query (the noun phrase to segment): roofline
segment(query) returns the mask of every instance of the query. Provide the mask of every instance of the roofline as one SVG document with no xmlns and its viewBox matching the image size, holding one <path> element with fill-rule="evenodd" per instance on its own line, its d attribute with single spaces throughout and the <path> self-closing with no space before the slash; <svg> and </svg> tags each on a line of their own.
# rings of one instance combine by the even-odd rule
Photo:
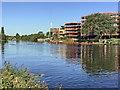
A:
<svg viewBox="0 0 120 90">
<path fill-rule="evenodd" d="M 120 12 L 98 12 L 98 13 L 105 14 L 116 14 Z M 80 17 L 85 17 L 91 15 L 91 14 L 87 14 L 89 15 L 82 16 Z M 92 14 L 96 14 L 96 13 L 92 13 Z"/>
<path fill-rule="evenodd" d="M 74 23 L 81 24 L 81 22 L 69 22 L 67 23 L 63 23 L 65 24 L 69 24 Z"/>
</svg>

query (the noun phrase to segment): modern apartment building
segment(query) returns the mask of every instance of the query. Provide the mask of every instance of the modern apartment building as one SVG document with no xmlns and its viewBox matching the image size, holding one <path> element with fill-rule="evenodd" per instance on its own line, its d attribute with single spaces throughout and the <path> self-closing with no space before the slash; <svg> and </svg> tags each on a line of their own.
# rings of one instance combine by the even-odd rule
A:
<svg viewBox="0 0 120 90">
<path fill-rule="evenodd" d="M 70 23 L 65 23 L 65 27 L 64 25 L 65 31 L 65 35 L 66 37 L 71 39 L 74 40 L 78 40 L 80 30 L 81 26 L 81 22 L 68 22 Z"/>
<path fill-rule="evenodd" d="M 63 38 L 65 35 L 65 31 L 64 26 L 60 26 L 59 29 L 59 38 Z"/>
<path fill-rule="evenodd" d="M 118 33 L 120 36 L 120 12 L 118 12 L 118 29 L 119 29 Z"/>
</svg>

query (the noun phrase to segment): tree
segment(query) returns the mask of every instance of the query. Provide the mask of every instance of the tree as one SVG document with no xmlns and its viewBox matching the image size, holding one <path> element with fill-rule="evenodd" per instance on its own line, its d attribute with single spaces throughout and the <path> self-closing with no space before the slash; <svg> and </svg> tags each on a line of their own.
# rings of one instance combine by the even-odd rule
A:
<svg viewBox="0 0 120 90">
<path fill-rule="evenodd" d="M 4 27 L 1 27 L 1 39 L 2 41 L 6 41 L 6 39 L 7 41 L 6 36 L 4 32 Z"/>
<path fill-rule="evenodd" d="M 47 32 L 46 35 L 46 37 L 49 37 L 49 32 Z"/>
<path fill-rule="evenodd" d="M 17 32 L 15 37 L 17 41 L 18 40 L 20 39 L 20 36 Z"/>
<path fill-rule="evenodd" d="M 4 27 L 2 27 L 1 30 L 1 34 L 4 34 Z"/>
<path fill-rule="evenodd" d="M 39 34 L 43 34 L 43 32 L 41 31 L 39 32 L 37 33 Z"/>
<path fill-rule="evenodd" d="M 85 35 L 93 34 L 97 35 L 102 36 L 102 34 L 108 34 L 117 33 L 118 28 L 113 25 L 118 23 L 117 22 L 116 20 L 115 22 L 116 18 L 117 17 L 113 17 L 109 16 L 112 14 L 105 14 L 95 13 L 97 14 L 92 14 L 88 16 L 87 17 L 87 18 L 83 26 L 83 31 Z"/>
</svg>

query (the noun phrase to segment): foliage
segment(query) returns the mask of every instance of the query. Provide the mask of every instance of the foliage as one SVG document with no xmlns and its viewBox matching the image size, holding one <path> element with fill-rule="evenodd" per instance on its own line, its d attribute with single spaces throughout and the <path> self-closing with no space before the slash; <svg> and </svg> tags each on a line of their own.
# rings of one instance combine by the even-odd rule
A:
<svg viewBox="0 0 120 90">
<path fill-rule="evenodd" d="M 15 36 L 7 36 L 7 39 L 10 40 L 15 40 L 15 38 L 17 42 L 19 40 L 28 41 L 37 42 L 37 39 L 45 39 L 46 37 L 42 31 L 39 32 L 35 34 L 25 35 L 20 36 L 19 33 L 18 34 L 17 32 Z"/>
<path fill-rule="evenodd" d="M 46 34 L 47 39 L 48 38 L 50 33 L 48 31 Z"/>
<path fill-rule="evenodd" d="M 96 14 L 92 14 L 88 16 L 87 17 L 87 18 L 83 26 L 83 33 L 86 35 L 92 34 L 101 35 L 106 33 L 107 34 L 117 33 L 118 28 L 113 25 L 118 23 L 117 22 L 116 20 L 115 22 L 116 18 L 117 17 L 109 17 L 111 16 L 107 14 L 103 14 L 97 13 Z"/>
<path fill-rule="evenodd" d="M 36 34 L 24 35 L 21 36 L 21 40 L 28 41 L 30 41 L 37 42 L 37 39 L 43 38 L 42 39 L 46 38 L 43 32 L 39 32 Z"/>
<path fill-rule="evenodd" d="M 2 71 L 2 88 L 39 88 L 48 89 L 46 86 L 45 82 L 40 79 L 38 79 L 44 75 L 45 74 L 35 75 L 32 73 L 28 73 L 28 68 L 22 69 L 23 64 L 22 66 L 21 64 L 21 69 L 18 69 L 15 65 L 14 67 L 10 65 L 10 63 L 5 61 L 4 65 L 5 64 L 4 70 L 3 68 Z"/>
<path fill-rule="evenodd" d="M 70 40 L 70 38 L 64 37 L 60 38 L 59 37 L 59 41 L 63 41 L 74 42 L 74 40 Z"/>
<path fill-rule="evenodd" d="M 20 39 L 20 36 L 17 32 L 15 37 L 17 41 L 18 40 Z"/>
<path fill-rule="evenodd" d="M 1 27 L 1 40 L 3 41 L 7 41 L 6 36 L 4 32 L 4 27 Z"/>
</svg>

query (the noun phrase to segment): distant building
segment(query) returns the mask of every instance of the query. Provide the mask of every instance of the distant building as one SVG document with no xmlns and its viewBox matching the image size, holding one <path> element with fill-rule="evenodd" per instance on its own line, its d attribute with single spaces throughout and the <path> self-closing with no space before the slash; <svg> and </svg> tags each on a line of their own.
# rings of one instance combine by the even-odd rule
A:
<svg viewBox="0 0 120 90">
<path fill-rule="evenodd" d="M 59 36 L 59 28 L 53 28 L 52 26 L 52 22 L 51 24 L 50 33 L 50 37 L 54 38 L 58 38 Z"/>
<path fill-rule="evenodd" d="M 120 12 L 118 12 L 118 29 L 119 29 L 118 33 L 120 36 Z"/>
<path fill-rule="evenodd" d="M 50 37 L 58 38 L 59 36 L 59 28 L 50 28 Z"/>
<path fill-rule="evenodd" d="M 65 31 L 64 26 L 60 26 L 59 29 L 59 38 L 63 38 L 65 35 Z"/>
<path fill-rule="evenodd" d="M 70 23 L 65 23 L 65 27 L 64 25 L 65 31 L 65 35 L 66 37 L 71 39 L 74 40 L 78 40 L 79 35 L 81 26 L 81 22 L 68 22 Z"/>
</svg>

